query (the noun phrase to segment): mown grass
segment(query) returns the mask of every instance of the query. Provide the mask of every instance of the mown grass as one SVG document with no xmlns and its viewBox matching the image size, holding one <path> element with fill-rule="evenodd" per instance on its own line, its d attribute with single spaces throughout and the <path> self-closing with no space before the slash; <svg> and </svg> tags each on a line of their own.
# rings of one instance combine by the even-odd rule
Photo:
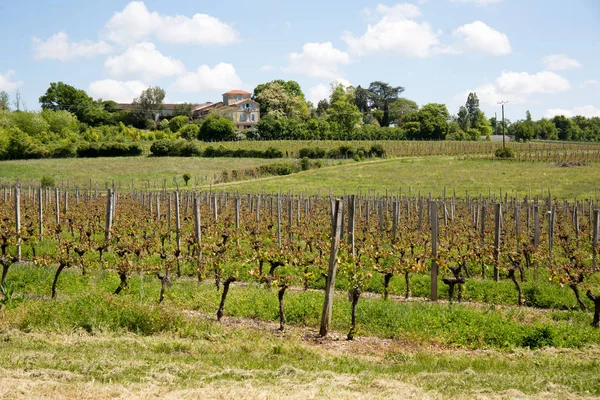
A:
<svg viewBox="0 0 600 400">
<path fill-rule="evenodd" d="M 238 169 L 255 168 L 261 165 L 273 163 L 281 160 L 263 159 L 226 158 L 172 157 L 116 157 L 114 158 L 83 158 L 4 161 L 0 162 L 0 178 L 4 180 L 11 179 L 20 179 L 23 184 L 39 185 L 40 179 L 44 176 L 51 176 L 57 185 L 64 184 L 77 185 L 88 188 L 90 179 L 102 189 L 107 182 L 110 186 L 114 180 L 116 186 L 126 188 L 133 182 L 137 188 L 145 188 L 148 183 L 151 188 L 162 188 L 164 180 L 168 188 L 175 188 L 174 179 L 184 188 L 183 173 L 189 173 L 192 177 L 188 186 L 210 184 L 223 172 Z"/>
<path fill-rule="evenodd" d="M 451 196 L 454 190 L 459 197 L 465 197 L 466 191 L 472 196 L 481 194 L 487 196 L 490 191 L 498 196 L 500 191 L 513 195 L 517 192 L 522 199 L 525 195 L 542 196 L 550 188 L 552 196 L 559 198 L 584 198 L 595 197 L 600 177 L 600 164 L 591 164 L 584 166 L 564 168 L 555 166 L 550 163 L 531 163 L 474 159 L 462 159 L 446 156 L 432 156 L 428 157 L 411 157 L 360 162 L 337 166 L 320 170 L 313 170 L 283 177 L 271 177 L 258 180 L 226 184 L 227 190 L 276 192 L 280 190 L 287 191 L 328 194 L 330 189 L 336 194 L 366 192 L 370 189 L 384 195 L 386 190 L 396 194 L 402 188 L 402 194 L 425 195 L 431 192 L 433 196 L 442 196 L 445 187 L 447 196 Z"/>
<path fill-rule="evenodd" d="M 217 323 L 214 317 L 220 296 L 212 284 L 174 278 L 163 305 L 157 305 L 159 282 L 154 276 L 132 276 L 129 288 L 119 296 L 111 295 L 118 283 L 115 272 L 94 269 L 84 276 L 77 270 L 66 270 L 61 277 L 58 300 L 49 300 L 49 289 L 54 269 L 17 265 L 11 268 L 9 279 L 18 296 L 0 309 L 0 369 L 17 374 L 34 373 L 23 378 L 30 382 L 52 371 L 68 373 L 58 387 L 70 391 L 93 380 L 109 388 L 119 384 L 138 390 L 137 384 L 167 385 L 171 390 L 198 390 L 209 387 L 215 393 L 228 388 L 225 397 L 233 395 L 232 388 L 240 389 L 238 397 L 250 396 L 249 388 L 273 393 L 275 398 L 296 393 L 310 397 L 350 398 L 358 393 L 370 398 L 407 398 L 410 389 L 418 399 L 430 394 L 452 398 L 458 396 L 467 398 L 511 390 L 530 395 L 538 393 L 600 395 L 598 359 L 600 352 L 600 332 L 589 327 L 590 314 L 574 311 L 549 311 L 476 305 L 450 305 L 442 303 L 381 301 L 378 297 L 361 299 L 358 310 L 359 338 L 355 343 L 340 341 L 314 341 L 323 299 L 322 291 L 290 291 L 286 296 L 286 314 L 290 325 L 286 334 L 276 334 L 277 292 L 251 284 L 233 284 L 226 305 L 224 323 Z M 349 326 L 350 307 L 346 297 L 340 293 L 335 298 L 333 319 L 334 337 L 342 337 Z M 309 393 L 300 390 L 317 390 Z"/>
<path fill-rule="evenodd" d="M 439 304 L 420 301 L 408 302 L 384 301 L 374 296 L 364 296 L 358 307 L 359 334 L 422 344 L 434 344 L 446 347 L 511 349 L 521 347 L 533 348 L 550 346 L 580 348 L 590 344 L 600 344 L 600 331 L 590 327 L 591 315 L 580 311 L 539 311 L 534 309 L 477 304 Z M 16 266 L 9 274 L 9 281 L 17 294 L 26 299 L 4 309 L 2 325 L 26 331 L 46 330 L 65 332 L 81 329 L 91 332 L 112 332 L 121 330 L 147 335 L 163 332 L 179 332 L 185 335 L 192 327 L 183 314 L 166 312 L 164 308 L 156 307 L 160 288 L 158 278 L 146 275 L 132 276 L 128 292 L 119 296 L 110 295 L 118 285 L 116 273 L 105 270 L 93 271 L 84 277 L 76 270 L 64 271 L 59 282 L 59 300 L 48 301 L 54 269 L 25 266 Z M 257 285 L 240 283 L 232 286 L 225 308 L 226 315 L 268 321 L 278 321 L 278 307 L 277 292 Z M 197 310 L 203 315 L 215 315 L 220 299 L 220 294 L 211 282 L 199 284 L 193 280 L 173 278 L 174 282 L 167 292 L 166 303 L 178 310 Z M 286 297 L 286 316 L 290 324 L 314 328 L 319 325 L 324 294 L 318 290 L 303 291 L 290 290 Z M 335 298 L 332 327 L 346 332 L 350 326 L 350 306 L 345 293 L 339 292 Z"/>
<path fill-rule="evenodd" d="M 401 189 L 403 194 L 431 193 L 435 196 L 442 196 L 445 187 L 448 197 L 454 192 L 460 197 L 464 197 L 467 191 L 472 196 L 491 193 L 499 194 L 501 189 L 503 193 L 537 196 L 546 196 L 548 188 L 556 198 L 596 198 L 600 175 L 600 163 L 574 167 L 558 167 L 551 163 L 503 161 L 484 159 L 463 159 L 447 156 L 429 156 L 425 157 L 409 157 L 355 162 L 327 160 L 326 164 L 334 167 L 311 170 L 280 177 L 271 177 L 214 185 L 225 190 L 263 192 L 291 191 L 327 195 L 331 189 L 335 194 L 364 192 L 376 190 L 378 194 L 388 192 L 397 193 Z M 52 176 L 57 184 L 69 182 L 84 187 L 88 187 L 90 178 L 102 188 L 114 180 L 116 185 L 127 189 L 133 181 L 136 187 L 162 188 L 163 180 L 169 188 L 175 188 L 174 179 L 184 188 L 183 173 L 189 173 L 193 176 L 188 188 L 195 186 L 207 188 L 221 176 L 222 172 L 256 167 L 282 160 L 221 158 L 115 158 L 8 161 L 0 162 L 0 179 L 19 179 L 26 184 L 38 184 L 43 175 Z"/>
</svg>

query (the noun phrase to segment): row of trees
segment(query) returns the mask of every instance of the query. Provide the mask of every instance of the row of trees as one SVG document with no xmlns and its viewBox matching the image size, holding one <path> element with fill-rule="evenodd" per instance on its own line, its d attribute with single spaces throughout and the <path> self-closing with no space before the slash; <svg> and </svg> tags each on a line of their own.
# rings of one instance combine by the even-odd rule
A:
<svg viewBox="0 0 600 400">
<path fill-rule="evenodd" d="M 470 93 L 456 115 L 451 115 L 445 104 L 431 103 L 420 106 L 412 100 L 400 97 L 405 88 L 378 81 L 372 82 L 367 88 L 333 84 L 331 95 L 314 105 L 307 100 L 299 84 L 294 81 L 277 80 L 260 84 L 254 90 L 252 98 L 260 104 L 261 118 L 256 127 L 239 133 L 230 118 L 216 111 L 200 121 L 192 119 L 193 105 L 188 103 L 178 104 L 169 118 L 161 118 L 160 114 L 164 107 L 165 91 L 159 87 L 149 87 L 133 100 L 131 107 L 125 110 L 112 100 L 92 99 L 85 91 L 61 82 L 53 82 L 39 99 L 42 112 L 30 117 L 6 116 L 11 104 L 17 109 L 10 114 L 21 113 L 22 103 L 18 95 L 13 102 L 5 92 L 0 92 L 0 108 L 5 120 L 29 119 L 29 123 L 46 132 L 40 142 L 45 143 L 68 139 L 73 141 L 73 135 L 62 132 L 62 128 L 45 127 L 35 121 L 54 119 L 65 120 L 69 132 L 79 132 L 86 141 L 102 141 L 107 131 L 113 140 L 126 127 L 141 129 L 142 133 L 133 130 L 135 136 L 148 139 L 179 138 L 216 141 L 223 140 L 258 139 L 353 139 L 478 140 L 502 131 L 502 122 L 493 117 L 488 119 L 480 108 L 476 93 Z M 525 119 L 511 123 L 508 119 L 504 121 L 506 133 L 522 141 L 535 139 L 593 141 L 600 140 L 600 118 L 572 117 L 558 116 L 551 119 L 532 120 L 528 111 Z M 38 136 L 18 123 L 13 124 L 31 137 Z M 49 112 L 59 113 L 50 118 Z M 0 127 L 12 125 L 4 122 Z"/>
</svg>

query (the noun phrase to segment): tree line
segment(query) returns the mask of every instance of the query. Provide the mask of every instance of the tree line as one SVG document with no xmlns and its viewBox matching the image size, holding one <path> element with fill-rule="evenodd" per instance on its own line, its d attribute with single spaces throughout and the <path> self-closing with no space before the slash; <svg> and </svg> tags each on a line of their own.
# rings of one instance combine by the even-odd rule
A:
<svg viewBox="0 0 600 400">
<path fill-rule="evenodd" d="M 165 91 L 159 87 L 149 87 L 133 100 L 130 108 L 123 111 L 115 101 L 91 98 L 85 91 L 62 82 L 53 82 L 39 99 L 41 111 L 25 111 L 19 95 L 12 101 L 6 92 L 0 92 L 0 159 L 56 157 L 76 156 L 78 147 L 92 143 L 133 143 L 144 141 L 185 139 L 207 141 L 296 139 L 373 140 L 481 140 L 503 131 L 521 141 L 537 139 L 550 140 L 600 141 L 600 118 L 572 117 L 559 116 L 534 121 L 528 111 L 523 120 L 498 122 L 495 117 L 488 118 L 480 108 L 477 93 L 470 93 L 456 115 L 452 115 L 444 104 L 430 103 L 420 106 L 415 102 L 401 96 L 405 88 L 376 80 L 364 88 L 332 84 L 331 96 L 314 104 L 307 100 L 299 84 L 294 81 L 276 80 L 260 84 L 253 90 L 252 99 L 260 104 L 261 120 L 253 127 L 239 132 L 225 112 L 217 110 L 199 119 L 193 119 L 193 105 L 188 103 L 177 104 L 169 117 L 162 117 L 161 112 L 164 108 Z"/>
</svg>

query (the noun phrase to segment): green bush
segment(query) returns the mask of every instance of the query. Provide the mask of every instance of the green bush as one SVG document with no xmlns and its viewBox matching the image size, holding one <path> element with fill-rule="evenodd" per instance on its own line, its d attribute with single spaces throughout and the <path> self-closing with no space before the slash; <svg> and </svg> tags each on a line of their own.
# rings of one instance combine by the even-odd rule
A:
<svg viewBox="0 0 600 400">
<path fill-rule="evenodd" d="M 85 143 L 79 145 L 76 151 L 78 157 L 86 158 L 105 157 L 114 157 L 137 156 L 142 155 L 142 147 L 136 143 L 127 144 L 123 143 Z"/>
<path fill-rule="evenodd" d="M 302 157 L 300 161 L 300 166 L 302 171 L 305 171 L 310 169 L 310 162 L 309 158 L 305 157 Z"/>
<path fill-rule="evenodd" d="M 513 158 L 515 157 L 515 153 L 513 149 L 509 147 L 505 147 L 503 148 L 501 147 L 495 150 L 495 156 L 498 158 L 508 159 Z"/>
<path fill-rule="evenodd" d="M 384 148 L 383 145 L 379 144 L 375 144 L 371 146 L 369 153 L 371 157 L 381 157 L 379 158 L 385 157 L 386 153 Z"/>
<path fill-rule="evenodd" d="M 51 188 L 56 186 L 54 178 L 51 177 L 47 175 L 43 175 L 40 181 L 40 186 L 43 188 Z"/>
<path fill-rule="evenodd" d="M 180 128 L 179 131 L 180 137 L 182 138 L 190 141 L 194 139 L 197 139 L 199 134 L 200 130 L 199 126 L 195 124 L 187 124 Z"/>
<path fill-rule="evenodd" d="M 172 149 L 172 143 L 170 140 L 166 139 L 162 139 L 155 141 L 151 146 L 150 150 L 153 156 L 159 157 L 164 156 L 168 156 Z"/>
</svg>

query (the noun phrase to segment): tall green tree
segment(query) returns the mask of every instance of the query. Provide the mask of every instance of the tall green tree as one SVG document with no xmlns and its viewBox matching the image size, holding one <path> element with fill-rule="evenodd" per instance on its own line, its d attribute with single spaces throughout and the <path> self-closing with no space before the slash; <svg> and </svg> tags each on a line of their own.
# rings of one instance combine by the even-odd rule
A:
<svg viewBox="0 0 600 400">
<path fill-rule="evenodd" d="M 327 119 L 331 126 L 333 131 L 338 130 L 343 137 L 349 138 L 356 128 L 360 126 L 362 114 L 356 105 L 350 101 L 342 85 L 336 85 L 330 97 L 330 106 L 327 112 Z"/>
<path fill-rule="evenodd" d="M 147 120 L 154 120 L 156 114 L 161 112 L 164 107 L 163 103 L 165 96 L 165 90 L 157 86 L 146 88 L 138 97 L 133 100 L 132 113 L 138 125 L 140 125 Z"/>
<path fill-rule="evenodd" d="M 261 105 L 261 114 L 266 115 L 270 113 L 276 113 L 290 118 L 301 119 L 308 118 L 309 112 L 307 104 L 303 97 L 295 94 L 297 90 L 286 89 L 285 85 L 278 81 L 273 81 L 261 87 L 254 99 Z M 256 88 L 254 93 L 257 93 Z"/>
<path fill-rule="evenodd" d="M 389 105 L 389 111 L 391 120 L 396 122 L 399 126 L 407 116 L 414 113 L 418 112 L 419 108 L 416 102 L 413 101 L 406 98 L 399 98 Z"/>
<path fill-rule="evenodd" d="M 371 102 L 371 108 L 375 108 L 383 111 L 382 119 L 379 122 L 382 127 L 388 127 L 391 121 L 389 108 L 390 104 L 397 100 L 399 96 L 406 88 L 399 86 L 395 87 L 390 85 L 387 83 L 379 81 L 375 81 L 370 84 L 368 89 Z"/>
<path fill-rule="evenodd" d="M 418 138 L 428 140 L 444 140 L 449 129 L 450 115 L 445 104 L 434 103 L 430 103 L 424 105 L 414 117 L 419 124 L 419 133 Z"/>
<path fill-rule="evenodd" d="M 559 140 L 571 140 L 573 135 L 573 124 L 572 120 L 568 118 L 563 115 L 557 115 L 552 120 L 556 128 Z"/>
<path fill-rule="evenodd" d="M 87 109 L 93 105 L 93 100 L 84 90 L 78 89 L 62 82 L 52 82 L 46 92 L 38 99 L 42 108 L 54 111 L 63 110 L 71 112 L 81 121 L 85 120 L 84 116 Z"/>
<path fill-rule="evenodd" d="M 5 110 L 5 111 L 10 109 L 9 105 L 10 103 L 9 97 L 8 93 L 4 91 L 0 91 L 0 111 Z"/>
<path fill-rule="evenodd" d="M 456 120 L 460 128 L 463 132 L 467 132 L 468 130 L 471 126 L 469 114 L 467 109 L 465 106 L 461 106 L 459 109 Z"/>
<path fill-rule="evenodd" d="M 469 119 L 469 128 L 477 128 L 479 121 L 478 117 L 480 110 L 479 100 L 476 93 L 469 93 L 465 106 Z"/>
</svg>

